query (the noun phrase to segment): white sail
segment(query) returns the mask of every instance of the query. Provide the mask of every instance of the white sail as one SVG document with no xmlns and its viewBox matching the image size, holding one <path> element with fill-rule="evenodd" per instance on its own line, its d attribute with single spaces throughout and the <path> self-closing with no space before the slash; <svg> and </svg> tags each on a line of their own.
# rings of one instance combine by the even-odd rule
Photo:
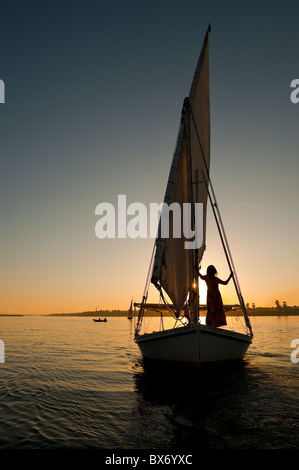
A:
<svg viewBox="0 0 299 470">
<path fill-rule="evenodd" d="M 210 156 L 210 113 L 209 80 L 209 60 L 208 56 L 209 50 L 208 38 L 210 30 L 209 26 L 204 42 L 192 83 L 189 96 L 184 102 L 180 127 L 165 195 L 164 202 L 169 206 L 174 203 L 178 203 L 182 209 L 185 202 L 196 207 L 194 203 L 201 203 L 203 212 L 201 231 L 202 245 L 196 250 L 186 249 L 184 234 L 181 226 L 182 237 L 175 238 L 173 231 L 173 214 L 169 210 L 169 236 L 162 238 L 161 234 L 156 241 L 156 250 L 153 268 L 152 281 L 155 285 L 163 287 L 173 303 L 177 316 L 181 311 L 188 295 L 192 290 L 195 277 L 194 267 L 201 259 L 205 248 L 206 224 L 207 187 L 204 181 L 209 181 L 208 175 Z M 195 215 L 193 213 L 193 224 Z"/>
</svg>

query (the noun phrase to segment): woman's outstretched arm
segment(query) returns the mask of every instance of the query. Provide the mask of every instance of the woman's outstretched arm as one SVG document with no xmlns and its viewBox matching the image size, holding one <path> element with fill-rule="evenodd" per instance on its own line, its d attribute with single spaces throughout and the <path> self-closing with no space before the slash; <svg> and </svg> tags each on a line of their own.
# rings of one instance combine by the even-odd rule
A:
<svg viewBox="0 0 299 470">
<path fill-rule="evenodd" d="M 218 278 L 218 281 L 220 284 L 227 285 L 230 280 L 233 276 L 233 272 L 231 272 L 231 273 L 227 280 L 225 281 L 222 280 Z"/>
<path fill-rule="evenodd" d="M 199 265 L 198 270 L 198 274 L 200 278 L 204 280 L 206 277 L 205 275 L 200 274 L 201 265 L 200 267 Z"/>
</svg>

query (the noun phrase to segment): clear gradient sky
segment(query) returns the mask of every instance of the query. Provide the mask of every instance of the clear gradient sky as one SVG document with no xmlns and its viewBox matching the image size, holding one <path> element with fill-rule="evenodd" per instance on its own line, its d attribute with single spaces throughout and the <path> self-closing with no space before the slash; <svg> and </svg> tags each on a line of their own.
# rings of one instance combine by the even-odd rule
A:
<svg viewBox="0 0 299 470">
<path fill-rule="evenodd" d="M 96 206 L 101 202 L 116 203 L 118 194 L 126 194 L 128 203 L 137 201 L 146 204 L 163 200 L 184 97 L 188 94 L 204 35 L 210 21 L 211 151 L 211 176 L 245 300 L 258 306 L 273 306 L 276 299 L 299 305 L 299 278 L 298 259 L 299 221 L 298 212 L 299 190 L 299 106 L 290 101 L 290 82 L 299 76 L 299 6 L 297 1 L 272 2 L 268 1 L 132 0 L 18 1 L 0 3 L 0 77 L 5 83 L 5 104 L 0 104 L 0 194 L 1 233 L 0 254 L 0 313 L 39 314 L 97 309 L 128 309 L 132 294 L 137 301 L 141 299 L 154 239 L 99 239 L 95 236 Z M 221 278 L 226 278 L 229 272 L 218 246 L 215 224 L 210 216 L 207 240 L 207 251 L 202 263 L 203 271 L 211 263 L 215 265 Z M 236 302 L 231 286 L 222 290 L 225 302 Z"/>
</svg>

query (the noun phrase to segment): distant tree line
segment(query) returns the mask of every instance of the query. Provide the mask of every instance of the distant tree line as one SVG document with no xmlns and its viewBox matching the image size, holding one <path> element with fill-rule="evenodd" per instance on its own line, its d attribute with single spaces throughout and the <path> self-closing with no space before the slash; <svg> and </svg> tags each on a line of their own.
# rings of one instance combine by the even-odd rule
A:
<svg viewBox="0 0 299 470">
<path fill-rule="evenodd" d="M 295 306 L 288 306 L 286 301 L 283 301 L 281 305 L 279 300 L 275 300 L 275 304 L 277 309 L 298 309 L 299 307 L 299 306 L 293 305 Z M 253 309 L 257 307 L 256 306 L 254 302 L 253 304 L 252 302 L 251 307 L 249 303 L 246 303 L 246 308 L 253 308 Z"/>
<path fill-rule="evenodd" d="M 295 305 L 292 307 L 293 306 L 288 306 L 286 301 L 283 301 L 282 305 L 280 305 L 280 301 L 279 300 L 275 300 L 275 302 L 276 308 L 280 309 L 281 308 L 299 308 L 299 307 Z"/>
</svg>

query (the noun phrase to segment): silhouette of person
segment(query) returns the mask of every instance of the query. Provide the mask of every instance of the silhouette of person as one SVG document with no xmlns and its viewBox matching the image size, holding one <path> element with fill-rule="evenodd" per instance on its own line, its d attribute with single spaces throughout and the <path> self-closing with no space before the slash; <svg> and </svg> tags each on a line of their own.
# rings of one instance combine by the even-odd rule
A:
<svg viewBox="0 0 299 470">
<path fill-rule="evenodd" d="M 201 275 L 199 271 L 200 271 L 201 267 L 199 267 L 198 273 L 201 279 L 205 281 L 207 285 L 207 306 L 206 325 L 211 326 L 217 327 L 222 326 L 227 324 L 221 294 L 218 285 L 220 284 L 227 285 L 229 281 L 232 278 L 233 274 L 232 272 L 226 281 L 219 279 L 216 275 L 218 274 L 216 269 L 213 265 L 209 265 L 207 269 L 207 275 Z"/>
</svg>

